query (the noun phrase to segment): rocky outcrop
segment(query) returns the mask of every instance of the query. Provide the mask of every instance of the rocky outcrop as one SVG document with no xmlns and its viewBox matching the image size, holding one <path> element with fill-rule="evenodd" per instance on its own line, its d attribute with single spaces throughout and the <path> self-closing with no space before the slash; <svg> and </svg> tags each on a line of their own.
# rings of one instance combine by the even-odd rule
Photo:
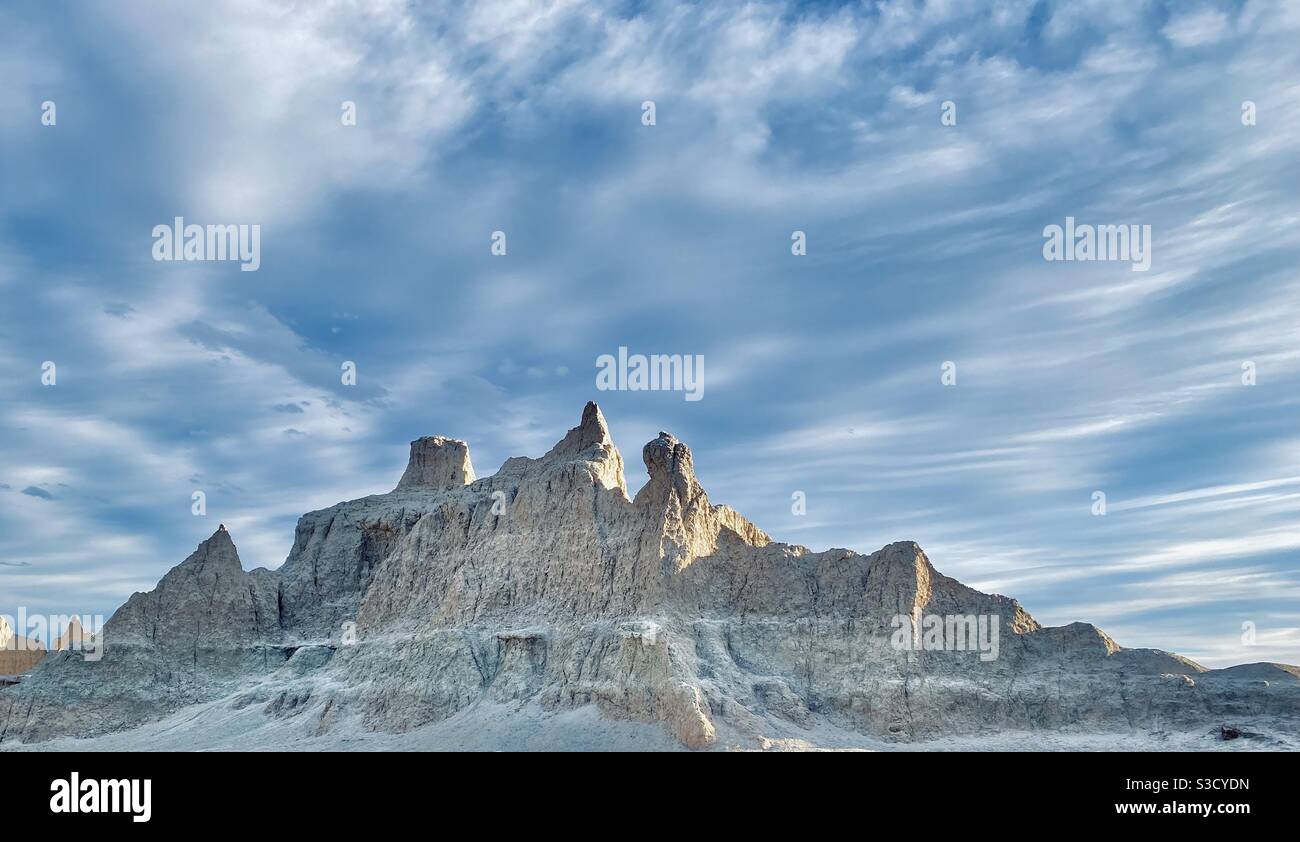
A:
<svg viewBox="0 0 1300 842">
<path fill-rule="evenodd" d="M 167 573 L 152 592 L 133 594 L 103 627 L 101 651 L 69 649 L 51 652 L 22 683 L 0 695 L 0 740 L 35 740 L 61 734 L 84 735 L 119 729 L 151 720 L 184 705 L 218 698 L 246 677 L 281 664 L 288 655 L 277 645 L 281 635 L 278 613 L 278 575 L 267 570 L 244 571 L 230 534 L 223 525 L 184 561 Z"/>
<path fill-rule="evenodd" d="M 303 515 L 290 556 L 278 571 L 243 571 L 228 533 L 222 528 L 148 594 L 135 594 L 106 625 L 104 661 L 90 664 L 73 652 L 54 653 L 24 683 L 0 692 L 0 742 L 122 729 L 196 701 L 259 710 L 269 719 L 299 723 L 305 736 L 347 727 L 402 733 L 479 706 L 559 712 L 593 705 L 609 721 L 657 722 L 689 748 L 760 741 L 775 728 L 810 728 L 820 723 L 896 741 L 1001 729 L 1209 727 L 1218 720 L 1266 711 L 1283 723 L 1300 720 L 1300 683 L 1294 666 L 1255 665 L 1212 671 L 1168 652 L 1125 649 L 1092 625 L 1043 628 L 1012 598 L 979 592 L 939 573 L 918 545 L 904 540 L 867 555 L 839 548 L 820 552 L 776 542 L 732 509 L 712 503 L 697 478 L 691 449 L 665 431 L 642 449 L 648 480 L 632 500 L 628 494 L 623 461 L 598 407 L 589 402 L 578 424 L 541 458 L 512 457 L 492 476 L 475 480 L 466 443 L 437 436 L 414 441 L 407 470 L 395 490 Z"/>
<path fill-rule="evenodd" d="M 53 648 L 60 651 L 64 651 L 85 648 L 93 644 L 92 636 L 85 631 L 78 617 L 74 615 L 69 620 L 63 632 L 58 638 Z"/>
<path fill-rule="evenodd" d="M 245 572 L 228 529 L 223 524 L 185 560 L 166 574 L 153 591 L 133 595 L 106 626 L 112 644 L 124 642 L 157 650 L 168 662 L 190 662 L 196 672 L 211 673 L 239 671 L 243 660 L 242 653 L 280 636 L 276 577 L 264 571 Z"/>
<path fill-rule="evenodd" d="M 469 454 L 468 446 L 465 442 L 438 436 L 420 438 L 412 442 L 408 465 L 398 484 L 397 489 L 449 489 L 458 488 L 474 481 L 475 477 Z"/>
<path fill-rule="evenodd" d="M 17 634 L 6 618 L 0 616 L 0 675 L 9 679 L 27 673 L 42 661 L 46 654 L 43 642 Z"/>
</svg>

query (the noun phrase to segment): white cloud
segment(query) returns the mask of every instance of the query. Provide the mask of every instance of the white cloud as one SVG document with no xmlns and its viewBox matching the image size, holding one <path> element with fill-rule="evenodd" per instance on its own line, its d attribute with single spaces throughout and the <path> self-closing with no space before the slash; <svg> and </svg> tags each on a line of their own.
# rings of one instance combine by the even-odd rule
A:
<svg viewBox="0 0 1300 842">
<path fill-rule="evenodd" d="M 1223 11 L 1208 7 L 1186 11 L 1180 11 L 1172 16 L 1162 31 L 1166 38 L 1178 47 L 1188 48 L 1212 44 L 1232 34 L 1232 27 L 1227 15 Z"/>
</svg>

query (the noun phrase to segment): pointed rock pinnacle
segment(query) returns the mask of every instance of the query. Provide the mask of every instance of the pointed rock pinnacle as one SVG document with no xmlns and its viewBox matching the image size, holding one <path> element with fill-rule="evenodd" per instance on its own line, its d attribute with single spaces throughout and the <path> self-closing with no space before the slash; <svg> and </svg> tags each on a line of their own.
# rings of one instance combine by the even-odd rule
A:
<svg viewBox="0 0 1300 842">
<path fill-rule="evenodd" d="M 618 488 L 627 493 L 622 457 L 612 439 L 607 422 L 595 401 L 588 401 L 584 407 L 579 425 L 569 430 L 566 434 L 542 459 L 549 460 L 559 459 L 563 460 L 580 459 L 587 462 L 594 472 L 594 476 L 607 488 Z"/>
<path fill-rule="evenodd" d="M 579 425 L 569 430 L 563 439 L 553 447 L 547 456 L 568 455 L 578 455 L 592 446 L 601 445 L 613 446 L 607 423 L 597 404 L 593 400 L 585 404 Z"/>
</svg>

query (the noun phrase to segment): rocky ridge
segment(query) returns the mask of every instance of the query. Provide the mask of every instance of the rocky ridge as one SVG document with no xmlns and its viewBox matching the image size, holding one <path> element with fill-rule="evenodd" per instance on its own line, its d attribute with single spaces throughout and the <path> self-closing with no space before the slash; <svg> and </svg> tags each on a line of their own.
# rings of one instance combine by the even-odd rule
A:
<svg viewBox="0 0 1300 842">
<path fill-rule="evenodd" d="M 92 663 L 74 651 L 53 652 L 20 684 L 0 690 L 0 745 L 121 732 L 200 702 L 300 723 L 300 733 L 319 736 L 344 727 L 402 734 L 480 706 L 556 714 L 592 706 L 608 721 L 658 723 L 688 748 L 759 744 L 774 730 L 810 728 L 820 722 L 898 742 L 1011 730 L 1208 729 L 1227 718 L 1266 716 L 1300 733 L 1300 668 L 1257 663 L 1213 671 L 1165 651 L 1123 648 L 1093 625 L 1042 627 L 1012 598 L 978 592 L 938 572 L 915 542 L 897 542 L 867 556 L 840 548 L 819 552 L 776 542 L 732 509 L 711 503 L 696 477 L 691 449 L 665 432 L 642 448 L 649 481 L 629 498 L 621 455 L 596 404 L 589 402 L 576 426 L 541 458 L 512 457 L 492 476 L 476 479 L 466 442 L 437 436 L 413 441 L 408 467 L 394 490 L 306 514 L 299 520 L 291 553 L 280 569 L 244 571 L 230 534 L 222 526 L 148 593 L 133 595 L 104 626 L 104 659 Z M 895 617 L 995 616 L 1000 632 L 998 657 L 898 646 Z"/>
</svg>

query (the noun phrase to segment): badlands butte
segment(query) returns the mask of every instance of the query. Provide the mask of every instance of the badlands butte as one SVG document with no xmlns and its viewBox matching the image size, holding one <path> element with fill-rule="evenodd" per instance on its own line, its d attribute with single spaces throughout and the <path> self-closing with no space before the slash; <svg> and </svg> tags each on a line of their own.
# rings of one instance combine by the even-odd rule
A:
<svg viewBox="0 0 1300 842">
<path fill-rule="evenodd" d="M 22 682 L 0 691 L 0 748 L 683 748 L 1007 746 L 1134 745 L 1135 738 L 1176 746 L 1288 747 L 1300 732 L 1300 668 L 1264 662 L 1211 671 L 1168 651 L 1123 648 L 1092 624 L 1043 627 L 1012 598 L 981 593 L 937 572 L 917 543 L 899 541 L 866 556 L 842 548 L 820 552 L 776 542 L 730 507 L 712 504 L 696 479 L 690 448 L 664 432 L 642 449 L 649 480 L 632 499 L 627 492 L 622 458 L 596 405 L 589 402 L 576 425 L 542 458 L 511 457 L 493 477 L 476 478 L 466 442 L 435 436 L 412 442 L 409 465 L 394 490 L 306 514 L 299 521 L 292 551 L 279 570 L 243 570 L 232 536 L 222 526 L 148 593 L 134 594 L 103 627 L 103 660 L 87 661 L 76 651 L 51 652 Z M 1000 634 L 996 659 L 971 651 L 936 651 L 894 646 L 897 616 L 996 615 Z M 1222 724 L 1242 728 L 1247 739 L 1216 743 Z"/>
</svg>

